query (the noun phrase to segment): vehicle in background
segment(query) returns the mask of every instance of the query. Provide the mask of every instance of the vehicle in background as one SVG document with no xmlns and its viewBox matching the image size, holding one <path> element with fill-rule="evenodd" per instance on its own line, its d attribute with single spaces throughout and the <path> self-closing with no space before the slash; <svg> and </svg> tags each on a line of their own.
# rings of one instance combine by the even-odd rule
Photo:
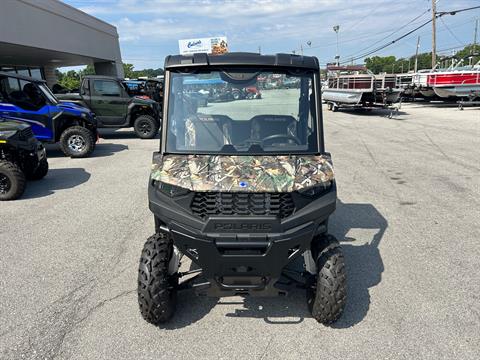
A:
<svg viewBox="0 0 480 360">
<path fill-rule="evenodd" d="M 428 74 L 427 85 L 433 89 L 436 95 L 437 95 L 441 98 L 447 98 L 451 97 L 456 98 L 480 98 L 480 61 L 472 66 L 467 66 L 459 67 L 449 71 L 448 70 L 435 72 Z"/>
<path fill-rule="evenodd" d="M 25 123 L 14 121 L 0 117 L 0 201 L 11 200 L 19 198 L 24 192 L 26 185 L 26 180 L 38 180 L 44 177 L 48 172 L 48 163 L 45 150 L 42 144 L 36 139 L 30 126 Z"/>
<path fill-rule="evenodd" d="M 126 79 L 122 82 L 127 86 L 129 94 L 132 96 L 136 96 L 148 98 L 153 100 L 162 105 L 163 99 L 163 79 L 157 78 L 141 78 L 137 79 Z"/>
<path fill-rule="evenodd" d="M 122 128 L 133 127 L 137 136 L 143 139 L 150 139 L 156 136 L 160 127 L 161 111 L 159 103 L 148 98 L 131 95 L 123 80 L 112 77 L 104 76 L 91 75 L 83 78 L 80 89 L 78 93 L 59 94 L 58 97 L 61 101 L 73 102 L 89 109 L 95 113 L 97 121 L 97 128 Z"/>
<path fill-rule="evenodd" d="M 282 83 L 282 87 L 288 89 L 296 89 L 300 87 L 300 83 L 298 81 L 295 77 L 285 77 Z"/>
<path fill-rule="evenodd" d="M 247 100 L 256 99 L 261 99 L 261 93 L 258 89 L 257 86 L 247 86 L 249 87 L 241 88 L 233 88 L 232 91 L 233 96 L 234 100 L 249 99 Z"/>
<path fill-rule="evenodd" d="M 328 105 L 328 109 L 335 111 L 342 107 L 351 107 L 366 108 L 379 107 L 388 108 L 393 104 L 399 101 L 402 90 L 397 88 L 396 79 L 395 75 L 384 74 L 380 75 L 374 75 L 364 65 L 338 66 L 327 65 L 328 77 L 328 83 L 327 87 L 323 89 L 323 99 Z"/>
<path fill-rule="evenodd" d="M 209 98 L 208 91 L 206 95 L 204 92 L 200 91 L 186 91 L 184 94 L 185 97 L 187 97 L 196 104 L 197 107 L 204 107 L 208 106 L 208 100 Z"/>
<path fill-rule="evenodd" d="M 34 134 L 38 140 L 48 143 L 59 143 L 61 149 L 65 155 L 74 158 L 88 157 L 94 150 L 97 137 L 96 122 L 95 115 L 89 110 L 77 104 L 65 102 L 61 103 L 46 85 L 45 81 L 10 73 L 0 73 L 0 116 L 4 116 L 28 123 L 32 128 Z"/>
</svg>

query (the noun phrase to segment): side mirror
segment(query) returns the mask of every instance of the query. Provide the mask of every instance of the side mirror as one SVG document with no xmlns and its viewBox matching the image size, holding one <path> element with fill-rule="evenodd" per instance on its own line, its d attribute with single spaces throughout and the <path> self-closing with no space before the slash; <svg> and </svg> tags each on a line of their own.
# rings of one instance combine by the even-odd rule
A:
<svg viewBox="0 0 480 360">
<path fill-rule="evenodd" d="M 162 156 L 160 152 L 155 152 L 153 153 L 152 164 L 160 164 L 162 160 Z"/>
</svg>

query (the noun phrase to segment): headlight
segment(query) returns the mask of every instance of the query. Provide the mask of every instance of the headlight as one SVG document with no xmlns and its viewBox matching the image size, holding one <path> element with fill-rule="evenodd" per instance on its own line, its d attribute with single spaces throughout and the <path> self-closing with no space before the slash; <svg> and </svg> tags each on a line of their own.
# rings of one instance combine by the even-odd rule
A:
<svg viewBox="0 0 480 360">
<path fill-rule="evenodd" d="M 161 192 L 166 195 L 172 197 L 180 196 L 188 194 L 190 191 L 188 189 L 174 185 L 165 183 L 158 181 L 154 181 L 153 183 L 160 191 Z"/>
<path fill-rule="evenodd" d="M 299 193 L 305 196 L 312 197 L 317 197 L 327 192 L 331 187 L 333 182 L 332 181 L 328 181 L 326 182 L 320 183 L 313 186 L 298 190 Z"/>
<path fill-rule="evenodd" d="M 7 138 L 12 136 L 16 134 L 17 131 L 15 130 L 6 130 L 4 131 L 0 131 L 0 136 L 5 137 Z"/>
</svg>

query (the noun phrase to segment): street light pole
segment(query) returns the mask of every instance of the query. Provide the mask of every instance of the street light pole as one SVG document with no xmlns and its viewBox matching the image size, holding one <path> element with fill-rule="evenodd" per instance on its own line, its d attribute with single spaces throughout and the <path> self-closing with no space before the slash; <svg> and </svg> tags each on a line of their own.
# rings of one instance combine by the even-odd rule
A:
<svg viewBox="0 0 480 360">
<path fill-rule="evenodd" d="M 336 61 L 336 65 L 339 66 L 339 61 L 340 57 L 339 52 L 339 31 L 340 27 L 339 25 L 335 25 L 333 28 L 336 34 L 336 55 L 335 57 Z"/>
<path fill-rule="evenodd" d="M 417 41 L 416 51 L 415 58 L 414 72 L 417 73 L 418 69 L 418 56 L 420 44 L 420 36 L 418 36 Z"/>
</svg>

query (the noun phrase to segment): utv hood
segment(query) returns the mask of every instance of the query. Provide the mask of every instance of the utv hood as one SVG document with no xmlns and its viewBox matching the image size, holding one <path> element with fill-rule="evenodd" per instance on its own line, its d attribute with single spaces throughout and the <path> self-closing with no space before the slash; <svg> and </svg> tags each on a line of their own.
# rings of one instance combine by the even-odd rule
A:
<svg viewBox="0 0 480 360">
<path fill-rule="evenodd" d="M 256 192 L 290 192 L 321 184 L 326 184 L 334 179 L 334 175 L 330 157 L 323 155 L 266 156 L 234 156 L 200 155 L 166 155 L 154 162 L 150 179 L 181 187 L 193 191 Z"/>
<path fill-rule="evenodd" d="M 64 101 L 66 102 L 62 101 L 56 106 L 60 109 L 66 111 L 71 111 L 84 113 L 89 114 L 92 112 L 89 109 L 82 106 L 78 104 L 72 102 Z"/>
<path fill-rule="evenodd" d="M 21 131 L 26 129 L 30 126 L 29 125 L 18 121 L 10 120 L 7 121 L 2 118 L 0 118 L 0 131 Z"/>
</svg>

